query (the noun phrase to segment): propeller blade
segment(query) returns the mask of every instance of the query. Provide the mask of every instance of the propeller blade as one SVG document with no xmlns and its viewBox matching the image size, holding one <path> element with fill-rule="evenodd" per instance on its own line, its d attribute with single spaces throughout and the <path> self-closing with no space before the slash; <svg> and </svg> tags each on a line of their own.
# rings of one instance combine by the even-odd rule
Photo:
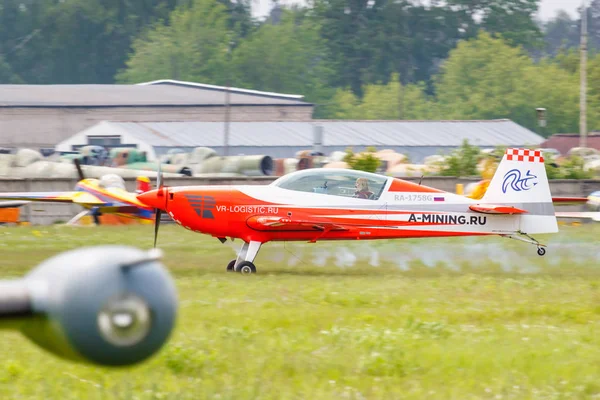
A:
<svg viewBox="0 0 600 400">
<path fill-rule="evenodd" d="M 156 209 L 155 220 L 154 240 L 154 248 L 156 248 L 157 239 L 160 222 L 161 216 L 162 213 L 160 209 Z"/>
<path fill-rule="evenodd" d="M 161 166 L 162 162 L 161 164 L 160 159 L 158 163 L 157 176 L 157 188 L 159 189 L 163 187 L 164 181 L 163 183 L 163 178 Z"/>
<path fill-rule="evenodd" d="M 79 159 L 75 158 L 73 161 L 77 170 L 79 180 L 84 180 L 85 178 Z"/>
</svg>

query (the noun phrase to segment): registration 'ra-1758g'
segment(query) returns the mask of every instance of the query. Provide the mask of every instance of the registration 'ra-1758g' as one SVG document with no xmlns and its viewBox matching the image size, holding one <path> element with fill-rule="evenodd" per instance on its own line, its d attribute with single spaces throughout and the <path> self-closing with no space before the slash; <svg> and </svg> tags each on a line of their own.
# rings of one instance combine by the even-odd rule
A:
<svg viewBox="0 0 600 400">
<path fill-rule="evenodd" d="M 440 224 L 448 224 L 471 225 L 485 225 L 487 221 L 487 216 L 470 216 L 460 215 L 438 214 L 411 214 L 407 222 L 433 223 Z"/>
<path fill-rule="evenodd" d="M 394 195 L 394 201 L 407 202 L 430 202 L 434 200 L 432 195 L 428 194 L 398 194 Z"/>
</svg>

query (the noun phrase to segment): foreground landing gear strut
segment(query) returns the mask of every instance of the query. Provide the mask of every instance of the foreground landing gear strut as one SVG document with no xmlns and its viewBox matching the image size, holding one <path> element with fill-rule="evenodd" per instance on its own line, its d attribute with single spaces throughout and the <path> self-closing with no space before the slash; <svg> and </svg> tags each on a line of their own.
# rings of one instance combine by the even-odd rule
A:
<svg viewBox="0 0 600 400">
<path fill-rule="evenodd" d="M 539 256 L 544 256 L 546 252 L 546 248 L 545 250 L 546 245 L 542 244 L 541 244 L 535 239 L 523 232 L 519 231 L 517 233 L 522 236 L 510 235 L 512 234 L 504 235 L 500 235 L 500 236 L 518 240 L 523 241 L 527 243 L 533 244 L 537 246 L 537 252 Z"/>
<path fill-rule="evenodd" d="M 227 266 L 227 272 L 238 272 L 244 274 L 249 274 L 256 273 L 256 268 L 253 262 L 261 246 L 262 242 L 253 241 L 248 242 L 244 242 L 244 243 L 239 253 L 237 258 L 229 262 Z"/>
</svg>

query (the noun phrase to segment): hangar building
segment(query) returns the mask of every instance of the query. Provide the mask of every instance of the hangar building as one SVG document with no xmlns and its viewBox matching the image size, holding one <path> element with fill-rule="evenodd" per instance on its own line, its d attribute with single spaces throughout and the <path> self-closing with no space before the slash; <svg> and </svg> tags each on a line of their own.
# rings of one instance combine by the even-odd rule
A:
<svg viewBox="0 0 600 400">
<path fill-rule="evenodd" d="M 311 121 L 313 104 L 303 101 L 301 95 L 288 95 L 235 88 L 231 88 L 188 82 L 161 80 L 133 85 L 106 84 L 102 85 L 89 84 L 43 85 L 0 85 L 0 147 L 11 148 L 26 147 L 35 149 L 54 148 L 56 144 L 102 121 L 200 121 L 209 122 L 224 121 L 227 108 L 225 104 L 227 93 L 229 97 L 229 113 L 231 121 Z"/>
<path fill-rule="evenodd" d="M 388 148 L 407 155 L 414 164 L 431 155 L 445 153 L 460 146 L 465 139 L 483 149 L 501 146 L 539 146 L 545 138 L 507 119 L 482 121 L 356 121 L 334 120 L 247 122 L 231 122 L 230 127 L 228 155 L 242 154 L 247 155 L 263 154 L 276 158 L 293 157 L 299 150 L 316 150 L 328 154 L 334 151 L 343 151 L 350 146 L 356 152 L 373 145 L 379 150 Z M 195 147 L 203 146 L 213 148 L 220 154 L 224 154 L 224 135 L 225 127 L 223 122 L 123 122 L 105 121 L 84 130 L 58 144 L 56 151 L 73 151 L 82 146 L 92 144 L 110 147 L 135 147 L 147 153 L 148 159 L 153 159 L 172 149 L 188 150 Z"/>
</svg>

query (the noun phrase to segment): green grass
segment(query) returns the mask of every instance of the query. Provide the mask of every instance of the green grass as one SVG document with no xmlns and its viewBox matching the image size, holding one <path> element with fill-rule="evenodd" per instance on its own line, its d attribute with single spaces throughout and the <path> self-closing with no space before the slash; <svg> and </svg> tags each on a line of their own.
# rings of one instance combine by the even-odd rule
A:
<svg viewBox="0 0 600 400">
<path fill-rule="evenodd" d="M 235 250 L 213 239 L 173 226 L 162 226 L 158 242 L 165 254 L 164 262 L 176 278 L 180 302 L 178 324 L 168 344 L 148 362 L 129 368 L 111 369 L 67 362 L 46 353 L 14 332 L 3 331 L 0 343 L 0 399 L 8 399 L 406 399 L 562 399 L 600 397 L 600 248 L 597 243 L 600 226 L 588 224 L 578 227 L 563 227 L 560 234 L 539 237 L 549 244 L 547 255 L 539 258 L 533 245 L 501 238 L 427 239 L 367 242 L 271 243 L 264 246 L 256 261 L 259 274 L 247 277 L 225 272 L 225 264 L 234 257 Z M 150 248 L 153 234 L 151 226 L 82 228 L 56 227 L 0 228 L 1 277 L 18 277 L 52 254 L 84 245 L 121 243 Z"/>
</svg>

